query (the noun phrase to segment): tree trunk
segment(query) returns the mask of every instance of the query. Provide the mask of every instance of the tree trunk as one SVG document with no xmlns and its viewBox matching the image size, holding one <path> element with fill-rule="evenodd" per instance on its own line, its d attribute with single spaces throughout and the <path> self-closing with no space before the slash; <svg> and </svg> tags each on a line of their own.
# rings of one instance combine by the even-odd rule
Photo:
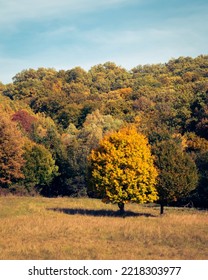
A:
<svg viewBox="0 0 208 280">
<path fill-rule="evenodd" d="M 164 212 L 164 204 L 165 203 L 161 202 L 160 207 L 160 214 L 161 216 Z"/>
<path fill-rule="evenodd" d="M 120 215 L 124 215 L 125 212 L 124 207 L 124 203 L 123 202 L 119 202 L 118 205 L 120 211 Z"/>
</svg>

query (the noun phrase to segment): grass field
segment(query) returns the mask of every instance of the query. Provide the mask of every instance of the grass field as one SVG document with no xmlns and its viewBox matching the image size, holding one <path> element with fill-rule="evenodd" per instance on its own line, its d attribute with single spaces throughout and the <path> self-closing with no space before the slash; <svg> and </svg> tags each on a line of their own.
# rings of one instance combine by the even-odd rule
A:
<svg viewBox="0 0 208 280">
<path fill-rule="evenodd" d="M 19 259 L 20 260 L 55 260 L 71 259 L 74 260 L 119 260 L 123 259 L 130 260 L 153 260 L 170 259 L 199 260 L 208 259 L 208 212 L 193 209 L 175 208 L 165 208 L 165 216 L 160 216 L 158 207 L 130 204 L 126 206 L 127 214 L 125 218 L 117 216 L 117 205 L 103 204 L 100 200 L 86 199 L 65 198 L 21 197 L 12 197 L 0 197 L 0 259 L 5 260 Z"/>
</svg>

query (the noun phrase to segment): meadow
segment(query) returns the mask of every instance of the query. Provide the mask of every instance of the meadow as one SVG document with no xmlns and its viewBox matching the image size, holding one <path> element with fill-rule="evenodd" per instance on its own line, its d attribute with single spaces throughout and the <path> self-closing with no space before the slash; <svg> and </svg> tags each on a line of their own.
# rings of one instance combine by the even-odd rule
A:
<svg viewBox="0 0 208 280">
<path fill-rule="evenodd" d="M 196 209 L 178 208 L 165 208 L 165 215 L 159 216 L 159 206 L 155 205 L 146 205 L 128 204 L 126 207 L 126 214 L 125 218 L 117 216 L 117 205 L 105 204 L 99 200 L 86 198 L 54 198 L 32 197 L 21 197 L 10 196 L 6 197 L 0 197 L 0 260 L 62 260 L 64 259 L 79 260 L 160 260 L 164 259 L 171 260 L 177 259 L 184 260 L 208 260 L 208 211 L 201 211 Z"/>
</svg>

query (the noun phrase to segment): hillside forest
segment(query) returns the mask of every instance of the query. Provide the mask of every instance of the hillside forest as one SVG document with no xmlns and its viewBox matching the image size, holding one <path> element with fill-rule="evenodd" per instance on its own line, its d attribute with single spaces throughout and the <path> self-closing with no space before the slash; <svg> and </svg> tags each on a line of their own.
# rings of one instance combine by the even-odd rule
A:
<svg viewBox="0 0 208 280">
<path fill-rule="evenodd" d="M 195 207 L 208 208 L 208 55 L 201 55 L 195 58 L 183 57 L 169 60 L 166 64 L 139 65 L 129 71 L 112 62 L 96 65 L 87 71 L 79 67 L 68 70 L 58 70 L 48 68 L 28 69 L 16 74 L 13 78 L 13 82 L 8 84 L 0 83 L 0 195 L 40 195 L 49 197 L 62 196 L 78 197 L 83 196 L 97 197 L 97 195 L 89 186 L 90 155 L 98 148 L 103 139 L 112 133 L 121 132 L 130 127 L 134 127 L 139 135 L 148 141 L 158 174 L 158 186 L 159 199 L 170 205 L 190 205 Z M 178 190 L 171 193 L 174 188 Z"/>
</svg>

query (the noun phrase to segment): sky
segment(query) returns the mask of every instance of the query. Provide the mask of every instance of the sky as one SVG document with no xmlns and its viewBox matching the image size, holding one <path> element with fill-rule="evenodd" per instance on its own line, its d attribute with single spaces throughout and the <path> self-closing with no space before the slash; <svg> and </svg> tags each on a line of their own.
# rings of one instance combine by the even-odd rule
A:
<svg viewBox="0 0 208 280">
<path fill-rule="evenodd" d="M 208 0 L 203 0 L 0 0 L 0 81 L 5 84 L 12 82 L 12 77 L 23 70 L 31 68 L 36 69 L 41 67 L 67 70 L 79 66 L 88 71 L 92 66 L 110 61 L 129 70 L 139 65 L 161 63 L 167 62 L 171 59 L 183 56 L 195 57 L 208 54 Z"/>
</svg>

